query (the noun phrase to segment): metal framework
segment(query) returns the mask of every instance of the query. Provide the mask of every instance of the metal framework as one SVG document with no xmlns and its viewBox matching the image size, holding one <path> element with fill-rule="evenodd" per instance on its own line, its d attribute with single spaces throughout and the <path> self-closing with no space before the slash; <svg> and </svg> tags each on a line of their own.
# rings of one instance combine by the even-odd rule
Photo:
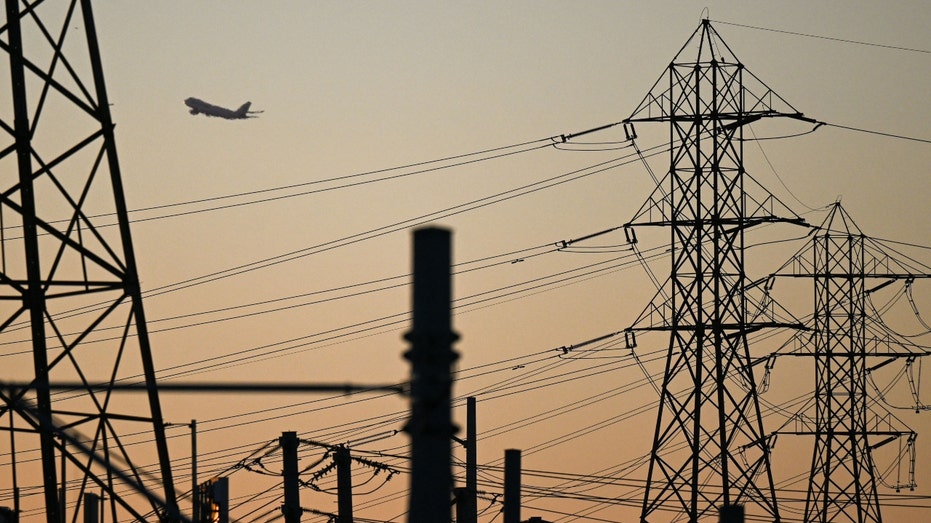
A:
<svg viewBox="0 0 931 523">
<path fill-rule="evenodd" d="M 877 472 L 873 458 L 874 449 L 904 436 L 911 449 L 915 436 L 913 431 L 895 428 L 900 422 L 887 412 L 877 412 L 871 406 L 867 381 L 870 359 L 884 358 L 885 364 L 896 358 L 913 358 L 925 354 L 925 350 L 913 348 L 872 318 L 868 306 L 869 293 L 895 280 L 910 280 L 927 277 L 920 268 L 903 263 L 887 255 L 880 246 L 862 233 L 840 204 L 836 203 L 808 245 L 793 257 L 787 265 L 788 275 L 813 279 L 814 295 L 813 335 L 793 354 L 813 357 L 815 384 L 813 425 L 791 434 L 813 435 L 815 440 L 803 521 L 815 523 L 841 522 L 862 523 L 880 523 L 882 519 L 877 486 Z M 872 289 L 866 288 L 869 280 L 886 280 Z M 909 483 L 897 487 L 914 487 L 913 470 L 909 470 Z M 799 419 L 811 419 L 800 414 Z"/>
<path fill-rule="evenodd" d="M 0 105 L 0 334 L 3 360 L 2 381 L 20 381 L 32 375 L 30 386 L 14 391 L 2 389 L 0 424 L 6 435 L 0 443 L 5 477 L 0 488 L 1 505 L 12 501 L 22 518 L 44 515 L 49 523 L 78 520 L 84 493 L 103 493 L 112 521 L 174 520 L 179 517 L 150 344 L 142 302 L 108 100 L 90 0 L 56 2 L 5 0 L 5 23 L 0 29 L 0 49 L 9 59 L 9 74 L 0 79 L 7 87 L 7 102 Z M 100 384 L 143 383 L 147 391 L 143 400 L 137 394 L 120 394 Z M 48 387 L 57 382 L 77 383 L 77 388 L 66 392 Z"/>
<path fill-rule="evenodd" d="M 641 516 L 641 522 L 717 520 L 719 510 L 734 505 L 745 505 L 747 518 L 780 521 L 770 464 L 770 442 L 763 430 L 747 340 L 748 332 L 782 325 L 763 312 L 748 320 L 748 282 L 744 266 L 744 234 L 751 226 L 771 222 L 803 222 L 763 188 L 753 188 L 743 165 L 743 125 L 767 117 L 785 116 L 808 120 L 743 67 L 709 22 L 703 21 L 626 123 L 643 122 L 669 122 L 670 166 L 665 178 L 628 226 L 663 226 L 670 228 L 671 272 L 668 280 L 629 331 L 668 330 L 670 337 Z"/>
</svg>

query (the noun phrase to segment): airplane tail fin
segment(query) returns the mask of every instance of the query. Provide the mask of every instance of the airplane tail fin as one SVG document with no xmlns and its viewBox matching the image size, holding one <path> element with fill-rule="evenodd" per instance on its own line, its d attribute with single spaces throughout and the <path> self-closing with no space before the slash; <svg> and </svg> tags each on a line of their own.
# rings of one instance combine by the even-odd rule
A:
<svg viewBox="0 0 931 523">
<path fill-rule="evenodd" d="M 248 111 L 251 105 L 251 102 L 247 102 L 242 105 L 238 110 L 237 108 L 236 115 L 239 117 L 245 117 L 248 113 Z"/>
</svg>

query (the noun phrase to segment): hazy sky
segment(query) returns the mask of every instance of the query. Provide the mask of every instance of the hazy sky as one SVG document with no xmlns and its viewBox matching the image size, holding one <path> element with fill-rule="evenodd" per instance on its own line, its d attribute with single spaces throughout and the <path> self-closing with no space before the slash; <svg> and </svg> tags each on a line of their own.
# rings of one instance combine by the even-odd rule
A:
<svg viewBox="0 0 931 523">
<path fill-rule="evenodd" d="M 567 150 L 545 147 L 546 139 L 620 121 L 629 116 L 701 20 L 705 7 L 717 31 L 750 70 L 806 116 L 837 125 L 930 139 L 931 11 L 925 1 L 891 2 L 617 2 L 308 2 L 304 1 L 100 2 L 95 11 L 126 192 L 142 282 L 159 375 L 167 379 L 386 383 L 408 379 L 403 340 L 409 303 L 410 225 L 428 221 L 454 229 L 454 261 L 463 265 L 455 280 L 461 378 L 455 396 L 478 395 L 480 446 L 483 522 L 498 521 L 502 450 L 522 448 L 527 471 L 618 477 L 623 485 L 575 494 L 638 500 L 646 469 L 629 465 L 649 452 L 657 395 L 620 338 L 576 359 L 563 360 L 555 349 L 625 329 L 656 291 L 618 232 L 587 242 L 581 252 L 553 252 L 555 243 L 624 224 L 632 218 L 655 184 L 636 156 L 609 170 L 582 170 L 627 155 L 619 129 L 588 135 Z M 746 143 L 744 160 L 752 176 L 812 224 L 821 223 L 824 207 L 838 199 L 868 235 L 928 246 L 931 145 L 825 126 L 804 137 Z M 402 398 L 167 396 L 163 400 L 166 420 L 180 424 L 198 419 L 201 478 L 220 473 L 286 430 L 333 445 L 384 434 L 385 438 L 358 447 L 360 454 L 405 469 L 406 435 L 389 435 L 403 424 L 407 404 Z M 526 475 L 524 518 L 537 514 L 551 521 L 635 521 L 638 509 L 596 504 L 595 500 L 537 499 L 532 494 L 561 480 Z M 781 438 L 773 452 L 787 520 L 798 516 L 811 443 L 800 436 Z M 365 497 L 384 477 L 358 489 L 356 517 L 404 522 L 403 474 Z M 238 502 L 271 488 L 232 516 L 250 522 L 277 506 L 275 479 L 240 470 L 231 475 L 231 494 Z M 786 401 L 811 383 L 802 362 L 780 362 L 772 373 L 772 405 Z M 923 444 L 931 430 L 927 417 L 904 411 L 898 417 L 918 432 L 918 494 L 931 496 L 931 450 Z M 229 121 L 189 115 L 182 101 L 190 96 L 233 109 L 250 100 L 260 119 Z M 442 169 L 473 157 L 362 176 L 353 175 L 526 143 L 480 157 L 533 148 L 538 150 Z M 660 380 L 665 337 L 643 337 L 636 350 L 644 369 Z M 190 458 L 186 428 L 171 427 L 180 490 L 186 490 Z M 668 135 L 664 124 L 638 126 L 641 150 L 663 146 Z M 335 513 L 335 496 L 304 489 L 302 506 Z M 785 258 L 747 257 L 751 279 L 775 270 Z M 275 264 L 197 285 L 198 279 L 264 260 Z M 811 129 L 762 122 L 752 128 L 761 137 Z M 639 247 L 646 255 L 663 246 L 665 234 L 645 234 Z M 917 307 L 931 307 L 928 283 L 915 283 Z M 760 238 L 802 238 L 808 230 L 784 228 Z M 927 509 L 888 509 L 891 517 L 925 517 Z M 905 312 L 896 317 L 908 333 L 922 328 Z M 658 176 L 665 172 L 666 155 L 648 162 Z M 787 418 L 775 412 L 764 421 L 774 431 Z M 668 271 L 668 259 L 649 264 L 661 279 Z M 787 298 L 803 310 L 809 294 Z M 492 196 L 531 186 L 533 193 Z M 304 465 L 320 457 L 306 448 Z M 455 412 L 464 426 L 464 406 Z"/>
</svg>

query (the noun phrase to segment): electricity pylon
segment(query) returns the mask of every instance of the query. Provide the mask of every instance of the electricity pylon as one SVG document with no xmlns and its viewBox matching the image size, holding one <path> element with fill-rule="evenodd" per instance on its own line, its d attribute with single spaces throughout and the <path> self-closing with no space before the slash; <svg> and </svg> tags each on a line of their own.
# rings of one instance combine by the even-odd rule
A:
<svg viewBox="0 0 931 523">
<path fill-rule="evenodd" d="M 90 0 L 51 2 L 5 1 L 6 22 L 0 29 L 0 48 L 9 58 L 8 99 L 0 109 L 0 227 L 0 342 L 3 346 L 3 383 L 26 379 L 28 384 L 18 388 L 3 386 L 0 426 L 9 433 L 4 486 L 14 486 L 15 505 L 27 516 L 45 513 L 48 523 L 77 520 L 85 492 L 103 492 L 113 520 L 176 519 L 178 512 L 160 405 L 109 107 Z M 42 500 L 27 495 L 21 508 L 17 481 L 41 481 Z M 114 383 L 145 383 L 146 395 L 121 394 L 113 391 Z M 75 384 L 69 391 L 55 387 L 60 383 Z M 39 472 L 27 469 L 36 462 Z"/>
<path fill-rule="evenodd" d="M 926 268 L 906 258 L 900 260 L 886 252 L 882 245 L 863 234 L 839 203 L 835 203 L 827 217 L 808 244 L 775 274 L 813 279 L 815 309 L 811 334 L 790 354 L 814 358 L 814 416 L 798 414 L 803 430 L 782 433 L 813 435 L 815 440 L 803 521 L 814 523 L 842 522 L 861 523 L 880 523 L 882 519 L 872 450 L 904 436 L 912 450 L 915 434 L 906 428 L 896 428 L 901 423 L 870 398 L 867 383 L 869 371 L 868 361 L 882 359 L 884 365 L 894 358 L 912 358 L 927 355 L 927 351 L 908 342 L 887 329 L 878 318 L 872 317 L 868 304 L 870 293 L 894 281 L 928 277 Z M 911 469 L 908 483 L 895 488 L 915 486 Z M 868 288 L 868 281 L 878 282 L 873 288 Z"/>
<path fill-rule="evenodd" d="M 747 518 L 780 521 L 770 462 L 770 442 L 763 429 L 746 334 L 764 328 L 784 325 L 767 314 L 748 316 L 748 282 L 744 266 L 744 235 L 748 228 L 767 222 L 804 222 L 746 175 L 743 160 L 743 126 L 765 117 L 791 117 L 811 122 L 746 69 L 708 22 L 704 19 L 626 123 L 643 122 L 669 122 L 670 166 L 666 177 L 632 220 L 629 226 L 660 226 L 670 228 L 671 273 L 667 282 L 629 330 L 669 331 L 670 339 L 641 515 L 641 522 L 713 520 L 724 506 L 745 505 Z"/>
</svg>

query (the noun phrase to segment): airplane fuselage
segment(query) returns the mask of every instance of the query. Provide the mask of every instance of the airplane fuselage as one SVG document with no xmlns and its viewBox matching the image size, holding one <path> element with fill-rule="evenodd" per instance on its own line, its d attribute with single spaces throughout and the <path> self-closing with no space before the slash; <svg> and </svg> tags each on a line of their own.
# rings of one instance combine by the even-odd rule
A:
<svg viewBox="0 0 931 523">
<path fill-rule="evenodd" d="M 183 101 L 190 108 L 190 113 L 194 115 L 201 114 L 212 117 L 218 117 L 228 119 L 240 119 L 251 118 L 255 112 L 248 110 L 252 102 L 247 102 L 238 109 L 234 110 L 214 105 L 193 97 L 189 97 Z"/>
</svg>

